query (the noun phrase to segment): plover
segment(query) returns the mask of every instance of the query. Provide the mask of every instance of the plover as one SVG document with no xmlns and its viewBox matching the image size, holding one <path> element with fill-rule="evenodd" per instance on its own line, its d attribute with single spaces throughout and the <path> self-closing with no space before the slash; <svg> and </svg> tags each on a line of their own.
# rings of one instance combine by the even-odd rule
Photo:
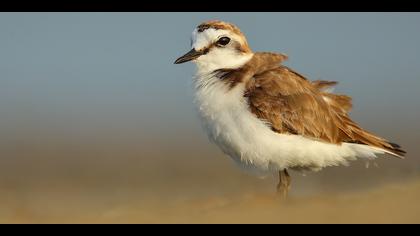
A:
<svg viewBox="0 0 420 236">
<path fill-rule="evenodd" d="M 337 84 L 337 82 L 320 80 L 312 81 L 290 68 L 282 64 L 288 58 L 286 54 L 266 52 L 252 52 L 244 35 L 237 26 L 221 21 L 214 20 L 205 22 L 197 26 L 192 33 L 191 50 L 176 60 L 175 64 L 194 61 L 198 69 L 194 78 L 195 92 L 195 101 L 204 127 L 211 140 L 217 145 L 240 166 L 258 175 L 264 176 L 271 173 L 279 173 L 279 181 L 276 189 L 282 196 L 286 196 L 290 188 L 291 179 L 287 170 L 308 171 L 317 171 L 329 166 L 348 165 L 348 162 L 359 158 L 374 159 L 377 154 L 389 154 L 403 159 L 405 151 L 399 146 L 365 130 L 350 118 L 348 113 L 352 106 L 351 97 L 344 95 L 331 93 L 328 89 Z"/>
</svg>

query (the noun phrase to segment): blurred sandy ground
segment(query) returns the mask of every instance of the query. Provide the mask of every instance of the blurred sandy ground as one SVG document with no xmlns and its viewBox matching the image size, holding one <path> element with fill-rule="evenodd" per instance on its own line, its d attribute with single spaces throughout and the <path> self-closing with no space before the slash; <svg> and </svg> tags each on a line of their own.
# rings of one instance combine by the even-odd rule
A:
<svg viewBox="0 0 420 236">
<path fill-rule="evenodd" d="M 275 195 L 276 177 L 259 179 L 242 172 L 213 146 L 209 144 L 199 129 L 168 132 L 164 137 L 152 133 L 145 139 L 143 133 L 136 137 L 130 134 L 107 133 L 93 137 L 94 133 L 79 131 L 74 137 L 69 134 L 55 136 L 50 132 L 39 133 L 35 132 L 20 141 L 16 140 L 1 147 L 2 157 L 0 168 L 0 223 L 7 223 L 420 223 L 420 178 L 418 166 L 419 160 L 410 154 L 405 161 L 385 156 L 377 161 L 377 168 L 372 162 L 368 169 L 363 161 L 353 162 L 350 167 L 333 167 L 317 173 L 300 174 L 292 171 L 293 183 L 290 200 L 282 203 Z M 415 143 L 407 139 L 403 142 L 409 151 L 416 150 Z M 102 131 L 111 132 L 111 128 Z"/>
<path fill-rule="evenodd" d="M 320 191 L 310 194 L 299 194 L 306 184 L 301 180 L 295 181 L 295 190 L 286 202 L 276 198 L 267 184 L 252 181 L 245 183 L 240 180 L 225 178 L 206 179 L 191 175 L 197 181 L 170 178 L 163 180 L 152 179 L 130 183 L 123 181 L 119 184 L 109 178 L 109 182 L 105 181 L 65 181 L 50 180 L 24 186 L 2 187 L 0 220 L 3 223 L 420 223 L 420 203 L 420 181 L 407 181 L 377 186 L 367 189 L 355 191 Z M 150 186 L 157 184 L 161 186 Z"/>
</svg>

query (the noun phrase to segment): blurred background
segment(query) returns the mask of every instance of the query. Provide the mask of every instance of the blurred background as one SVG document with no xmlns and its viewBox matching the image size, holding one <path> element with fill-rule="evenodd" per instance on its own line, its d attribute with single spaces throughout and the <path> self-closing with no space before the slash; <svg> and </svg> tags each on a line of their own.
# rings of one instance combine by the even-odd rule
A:
<svg viewBox="0 0 420 236">
<path fill-rule="evenodd" d="M 264 223 L 311 222 L 420 222 L 420 162 L 419 153 L 420 77 L 420 13 L 0 13 L 0 223 L 94 222 L 98 223 L 223 222 L 260 222 Z M 347 94 L 353 97 L 354 105 L 351 116 L 365 128 L 402 146 L 409 153 L 404 161 L 385 155 L 367 167 L 364 161 L 353 162 L 351 166 L 329 168 L 317 173 L 303 174 L 292 172 L 292 190 L 289 202 L 282 202 L 275 198 L 276 177 L 260 179 L 243 172 L 206 139 L 193 105 L 192 75 L 195 69 L 192 63 L 173 65 L 174 60 L 189 50 L 191 32 L 197 24 L 210 19 L 218 19 L 234 23 L 240 27 L 254 51 L 270 51 L 286 53 L 290 59 L 285 63 L 309 78 L 340 81 L 334 92 Z"/>
</svg>

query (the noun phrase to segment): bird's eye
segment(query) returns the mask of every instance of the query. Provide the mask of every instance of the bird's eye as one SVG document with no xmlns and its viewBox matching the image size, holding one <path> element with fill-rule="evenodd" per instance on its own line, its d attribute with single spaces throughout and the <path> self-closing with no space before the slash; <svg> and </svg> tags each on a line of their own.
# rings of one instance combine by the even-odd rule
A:
<svg viewBox="0 0 420 236">
<path fill-rule="evenodd" d="M 221 37 L 217 42 L 218 45 L 224 46 L 228 44 L 230 42 L 230 38 L 228 37 Z"/>
</svg>

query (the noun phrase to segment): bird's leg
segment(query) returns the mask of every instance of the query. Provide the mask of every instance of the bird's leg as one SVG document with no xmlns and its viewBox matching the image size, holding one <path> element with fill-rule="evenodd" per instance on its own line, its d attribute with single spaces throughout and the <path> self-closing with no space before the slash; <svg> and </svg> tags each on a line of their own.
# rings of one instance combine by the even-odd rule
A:
<svg viewBox="0 0 420 236">
<path fill-rule="evenodd" d="M 291 184 L 291 178 L 289 174 L 285 168 L 283 171 L 279 171 L 279 182 L 277 186 L 277 193 L 283 198 L 287 198 L 288 192 L 290 188 Z"/>
</svg>

